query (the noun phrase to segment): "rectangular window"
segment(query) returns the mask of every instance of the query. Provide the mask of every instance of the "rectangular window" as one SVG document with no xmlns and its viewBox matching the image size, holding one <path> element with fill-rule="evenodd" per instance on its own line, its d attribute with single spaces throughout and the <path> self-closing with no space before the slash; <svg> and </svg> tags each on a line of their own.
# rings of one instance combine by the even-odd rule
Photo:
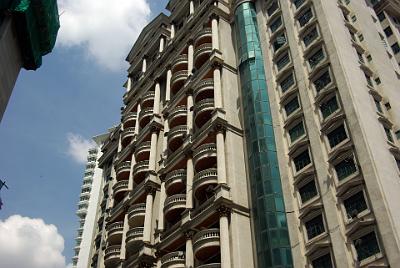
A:
<svg viewBox="0 0 400 268">
<path fill-rule="evenodd" d="M 273 43 L 273 47 L 275 52 L 280 48 L 285 45 L 287 40 L 286 41 L 286 37 L 284 33 L 282 33 L 278 35 Z"/>
<path fill-rule="evenodd" d="M 374 98 L 374 102 L 376 106 L 376 110 L 381 113 L 383 113 L 383 112 L 380 101 L 379 101 L 375 99 Z"/>
<path fill-rule="evenodd" d="M 400 51 L 400 47 L 398 43 L 396 43 L 398 42 L 394 43 L 391 47 L 394 54 L 398 54 Z"/>
<path fill-rule="evenodd" d="M 298 100 L 298 99 L 296 96 L 295 98 L 287 103 L 284 107 L 286 114 L 287 117 L 295 111 L 300 107 Z"/>
<path fill-rule="evenodd" d="M 296 125 L 289 130 L 289 134 L 291 142 L 293 142 L 295 141 L 303 135 L 304 135 L 305 131 L 304 130 L 303 122 L 302 121 Z"/>
<path fill-rule="evenodd" d="M 289 64 L 290 60 L 289 54 L 287 51 L 276 63 L 278 71 L 285 67 L 285 66 Z"/>
<path fill-rule="evenodd" d="M 386 27 L 384 30 L 384 34 L 385 32 L 386 37 L 391 37 L 389 36 L 393 35 L 393 32 L 390 26 Z"/>
<path fill-rule="evenodd" d="M 364 73 L 367 83 L 370 87 L 373 87 L 373 83 L 371 77 L 365 73 Z"/>
<path fill-rule="evenodd" d="M 357 193 L 348 198 L 343 202 L 346 210 L 347 216 L 350 219 L 355 217 L 361 212 L 367 209 L 367 205 L 364 196 L 363 191 L 361 191 Z"/>
<path fill-rule="evenodd" d="M 278 3 L 276 2 L 278 1 L 275 1 L 268 7 L 267 12 L 268 16 L 271 16 L 279 7 Z"/>
<path fill-rule="evenodd" d="M 290 87 L 294 85 L 294 74 L 292 73 L 290 73 L 287 77 L 280 82 L 280 85 L 282 93 L 286 92 Z"/>
<path fill-rule="evenodd" d="M 342 125 L 332 131 L 327 135 L 329 142 L 331 148 L 333 148 L 341 142 L 346 139 L 347 139 L 347 135 L 345 130 L 344 125 Z"/>
<path fill-rule="evenodd" d="M 332 82 L 330 75 L 329 70 L 328 70 L 325 72 L 318 78 L 313 82 L 316 89 L 317 93 L 327 86 L 329 84 Z"/>
<path fill-rule="evenodd" d="M 334 96 L 322 104 L 321 105 L 320 107 L 321 113 L 324 119 L 326 118 L 333 113 L 338 110 L 339 107 L 337 101 L 336 96 Z"/>
<path fill-rule="evenodd" d="M 335 169 L 337 176 L 339 180 L 342 180 L 348 177 L 356 172 L 357 170 L 354 160 L 352 157 L 348 157 L 337 164 L 335 165 Z"/>
<path fill-rule="evenodd" d="M 353 241 L 357 254 L 357 261 L 361 261 L 380 252 L 380 251 L 378 243 L 375 232 L 373 230 L 372 232 L 361 237 Z"/>
<path fill-rule="evenodd" d="M 313 68 L 321 62 L 325 57 L 325 56 L 324 52 L 322 48 L 321 48 L 311 56 L 308 58 L 308 62 L 311 68 Z"/>
<path fill-rule="evenodd" d="M 293 0 L 293 4 L 295 5 L 296 9 L 300 7 L 304 2 L 306 0 Z"/>
<path fill-rule="evenodd" d="M 315 268 L 333 268 L 331 257 L 331 256 L 328 252 L 328 254 L 322 256 L 318 258 L 313 260 L 312 263 L 312 267 Z"/>
<path fill-rule="evenodd" d="M 384 21 L 386 17 L 384 13 L 385 12 L 380 12 L 377 16 L 380 22 L 381 21 L 382 23 L 383 19 Z"/>
<path fill-rule="evenodd" d="M 392 134 L 390 129 L 386 127 L 384 127 L 384 130 L 387 137 L 388 141 L 393 142 L 394 142 Z"/>
<path fill-rule="evenodd" d="M 316 196 L 318 194 L 317 191 L 315 183 L 315 181 L 313 180 L 311 181 L 300 188 L 299 187 L 299 191 L 302 203 L 304 203 Z"/>
<path fill-rule="evenodd" d="M 283 18 L 279 17 L 273 21 L 270 26 L 271 33 L 274 33 L 282 24 L 282 19 Z"/>
<path fill-rule="evenodd" d="M 298 21 L 301 27 L 303 27 L 305 25 L 312 19 L 313 15 L 311 8 L 309 8 L 299 16 Z"/>
<path fill-rule="evenodd" d="M 309 240 L 325 232 L 325 230 L 322 215 L 319 215 L 317 216 L 311 220 L 305 223 L 306 228 L 308 237 Z"/>
<path fill-rule="evenodd" d="M 296 172 L 300 171 L 302 169 L 311 163 L 311 160 L 309 154 L 308 149 L 306 150 L 294 158 L 294 161 Z"/>
<path fill-rule="evenodd" d="M 318 32 L 316 27 L 315 27 L 303 37 L 303 42 L 305 47 L 308 47 L 318 36 Z"/>
</svg>

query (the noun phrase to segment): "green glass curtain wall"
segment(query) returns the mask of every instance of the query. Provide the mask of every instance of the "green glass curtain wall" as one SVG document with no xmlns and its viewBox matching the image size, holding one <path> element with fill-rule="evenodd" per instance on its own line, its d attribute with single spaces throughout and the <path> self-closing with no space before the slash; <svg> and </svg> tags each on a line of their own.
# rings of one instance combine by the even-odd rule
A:
<svg viewBox="0 0 400 268">
<path fill-rule="evenodd" d="M 263 268 L 273 267 L 286 268 L 293 267 L 290 243 L 280 175 L 277 157 L 275 141 L 264 67 L 264 63 L 258 30 L 255 7 L 252 2 L 244 2 L 235 9 L 235 18 L 241 87 L 245 131 L 252 200 L 252 211 L 254 222 L 258 267 Z"/>
</svg>

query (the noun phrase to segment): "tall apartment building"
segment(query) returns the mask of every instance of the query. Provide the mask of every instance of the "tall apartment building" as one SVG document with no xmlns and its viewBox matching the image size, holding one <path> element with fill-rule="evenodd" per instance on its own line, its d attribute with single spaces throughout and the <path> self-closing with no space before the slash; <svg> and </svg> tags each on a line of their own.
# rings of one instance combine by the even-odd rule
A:
<svg viewBox="0 0 400 268">
<path fill-rule="evenodd" d="M 103 170 L 102 201 L 98 208 L 98 224 L 91 250 L 92 267 L 194 267 L 198 268 L 297 267 L 329 268 L 334 267 L 400 267 L 400 152 L 398 139 L 400 126 L 400 69 L 390 40 L 379 12 L 384 3 L 398 6 L 398 0 L 375 2 L 356 0 L 278 0 L 263 1 L 193 0 L 184 1 L 171 0 L 167 5 L 170 15 L 159 14 L 142 32 L 126 59 L 130 64 L 120 125 L 109 136 L 103 147 L 99 165 Z M 384 9 L 385 19 L 393 18 L 392 13 Z"/>
</svg>

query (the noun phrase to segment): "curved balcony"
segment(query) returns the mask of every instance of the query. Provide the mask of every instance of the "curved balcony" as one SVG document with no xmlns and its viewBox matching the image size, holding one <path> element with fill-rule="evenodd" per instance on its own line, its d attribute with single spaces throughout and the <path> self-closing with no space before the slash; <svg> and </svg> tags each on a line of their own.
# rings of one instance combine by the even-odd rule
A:
<svg viewBox="0 0 400 268">
<path fill-rule="evenodd" d="M 209 169 L 203 170 L 199 172 L 194 176 L 193 185 L 194 193 L 195 197 L 199 200 L 203 200 L 207 199 L 208 196 L 213 194 L 208 190 L 210 186 L 213 188 L 218 184 L 218 176 L 217 169 L 215 168 L 211 168 Z"/>
<path fill-rule="evenodd" d="M 182 126 L 177 126 L 171 129 L 168 133 L 168 146 L 170 150 L 174 152 L 175 151 L 182 145 L 187 132 L 187 126 L 185 125 L 180 125 Z"/>
<path fill-rule="evenodd" d="M 164 205 L 164 210 L 165 218 L 170 222 L 175 222 L 178 218 L 179 220 L 181 215 L 184 210 L 185 210 L 186 206 L 186 194 L 177 194 L 166 198 Z"/>
<path fill-rule="evenodd" d="M 149 161 L 147 159 L 146 161 L 142 161 L 135 164 L 133 172 L 133 180 L 138 184 L 144 180 L 146 173 L 150 170 L 148 169 L 149 165 Z"/>
<path fill-rule="evenodd" d="M 128 211 L 128 221 L 129 225 L 131 228 L 136 227 L 143 226 L 144 222 L 145 212 L 146 208 L 146 204 L 144 203 L 140 203 L 131 206 Z"/>
<path fill-rule="evenodd" d="M 161 258 L 161 267 L 164 268 L 185 268 L 185 252 L 181 251 L 176 251 L 178 252 L 172 252 L 165 255 Z"/>
<path fill-rule="evenodd" d="M 200 231 L 194 235 L 193 240 L 193 248 L 194 254 L 198 260 L 203 261 L 216 254 L 220 251 L 220 240 L 219 229 L 215 228 L 213 229 L 209 229 Z"/>
<path fill-rule="evenodd" d="M 137 118 L 137 114 L 135 112 L 131 112 L 129 113 L 128 113 L 124 116 L 122 121 L 124 128 L 134 127 L 135 126 L 135 122 Z"/>
<path fill-rule="evenodd" d="M 167 175 L 165 179 L 165 188 L 167 195 L 171 196 L 172 195 L 182 192 L 185 188 L 186 174 L 186 170 L 184 169 L 178 169 L 180 170 L 175 170 L 167 174 Z"/>
<path fill-rule="evenodd" d="M 212 112 L 214 111 L 214 99 L 205 99 L 203 100 L 198 102 L 195 106 L 194 113 L 195 111 L 195 116 L 194 120 L 197 127 L 200 128 L 208 121 L 210 120 L 212 116 Z"/>
<path fill-rule="evenodd" d="M 128 180 L 121 180 L 123 181 L 118 181 L 113 187 L 113 194 L 114 198 L 118 204 L 121 201 L 128 190 Z"/>
<path fill-rule="evenodd" d="M 181 70 L 183 71 L 179 71 L 173 74 L 171 80 L 171 91 L 174 96 L 183 86 L 188 76 L 188 71 L 186 70 Z"/>
<path fill-rule="evenodd" d="M 143 234 L 144 228 L 142 227 L 137 227 L 129 230 L 126 235 L 126 247 L 127 251 L 132 252 L 136 251 L 139 247 L 143 241 Z"/>
<path fill-rule="evenodd" d="M 141 107 L 142 109 L 150 107 L 153 107 L 154 102 L 155 92 L 151 91 L 143 95 L 141 101 Z"/>
<path fill-rule="evenodd" d="M 214 96 L 214 82 L 212 78 L 207 78 L 209 79 L 204 79 L 199 82 L 195 88 L 193 94 L 194 92 L 194 98 L 195 102 L 198 102 L 204 99 L 211 98 L 215 97 Z"/>
<path fill-rule="evenodd" d="M 119 244 L 121 243 L 122 236 L 123 234 L 124 222 L 120 221 L 122 222 L 116 222 L 111 224 L 107 226 L 108 238 L 108 243 L 112 245 Z"/>
<path fill-rule="evenodd" d="M 193 155 L 193 159 L 196 171 L 200 171 L 215 166 L 216 162 L 217 153 L 216 144 L 212 143 L 207 143 L 209 144 L 204 144 L 200 146 L 195 149 Z"/>
<path fill-rule="evenodd" d="M 129 161 L 125 161 L 117 165 L 116 172 L 116 178 L 118 181 L 121 180 L 127 180 L 129 179 L 129 175 L 131 166 L 131 162 Z"/>
<path fill-rule="evenodd" d="M 211 27 L 208 27 L 203 29 L 196 34 L 194 40 L 195 38 L 195 45 L 196 47 L 202 44 L 207 43 L 211 43 L 212 41 L 212 31 Z"/>
<path fill-rule="evenodd" d="M 171 112 L 168 117 L 169 127 L 172 128 L 179 125 L 184 125 L 188 122 L 186 122 L 187 112 L 187 107 L 184 105 L 180 106 L 178 106 L 174 108 Z"/>
<path fill-rule="evenodd" d="M 206 62 L 209 60 L 211 52 L 212 52 L 212 44 L 210 43 L 205 43 L 197 47 L 194 53 L 194 66 L 198 69 Z"/>
<path fill-rule="evenodd" d="M 110 246 L 106 248 L 105 253 L 104 260 L 106 267 L 116 265 L 119 261 L 120 263 L 120 252 L 121 250 L 120 245 L 116 245 L 114 246 Z"/>
<path fill-rule="evenodd" d="M 144 128 L 150 121 L 153 115 L 153 107 L 149 107 L 141 110 L 139 114 L 139 124 L 141 128 Z"/>
<path fill-rule="evenodd" d="M 199 268 L 221 268 L 221 263 L 209 263 L 211 264 L 206 264 L 198 266 L 196 267 Z"/>
<path fill-rule="evenodd" d="M 124 129 L 121 135 L 121 142 L 124 147 L 128 145 L 132 140 L 135 134 L 135 127 L 129 127 Z"/>
<path fill-rule="evenodd" d="M 188 56 L 187 54 L 183 54 L 176 57 L 172 64 L 172 72 L 174 73 L 178 71 L 183 71 L 181 70 L 187 69 L 188 63 Z"/>
<path fill-rule="evenodd" d="M 149 141 L 147 142 L 143 142 L 138 145 L 135 150 L 135 153 L 136 161 L 140 162 L 141 161 L 149 159 L 150 152 L 151 146 L 151 142 Z"/>
</svg>

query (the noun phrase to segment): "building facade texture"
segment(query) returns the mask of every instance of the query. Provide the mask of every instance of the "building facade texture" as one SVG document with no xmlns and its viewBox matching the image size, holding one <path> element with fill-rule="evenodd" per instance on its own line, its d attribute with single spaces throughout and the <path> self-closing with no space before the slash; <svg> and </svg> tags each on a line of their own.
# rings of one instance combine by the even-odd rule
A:
<svg viewBox="0 0 400 268">
<path fill-rule="evenodd" d="M 397 47 L 399 1 L 315 0 L 229 1 L 225 0 L 172 0 L 166 5 L 171 15 L 160 14 L 144 29 L 127 57 L 130 64 L 121 114 L 121 124 L 109 134 L 103 146 L 99 164 L 103 171 L 103 184 L 97 209 L 97 226 L 91 248 L 91 267 L 194 267 L 198 268 L 297 267 L 329 268 L 334 267 L 400 267 L 400 185 L 399 180 L 400 152 L 399 146 L 400 128 L 400 73 Z"/>
</svg>

